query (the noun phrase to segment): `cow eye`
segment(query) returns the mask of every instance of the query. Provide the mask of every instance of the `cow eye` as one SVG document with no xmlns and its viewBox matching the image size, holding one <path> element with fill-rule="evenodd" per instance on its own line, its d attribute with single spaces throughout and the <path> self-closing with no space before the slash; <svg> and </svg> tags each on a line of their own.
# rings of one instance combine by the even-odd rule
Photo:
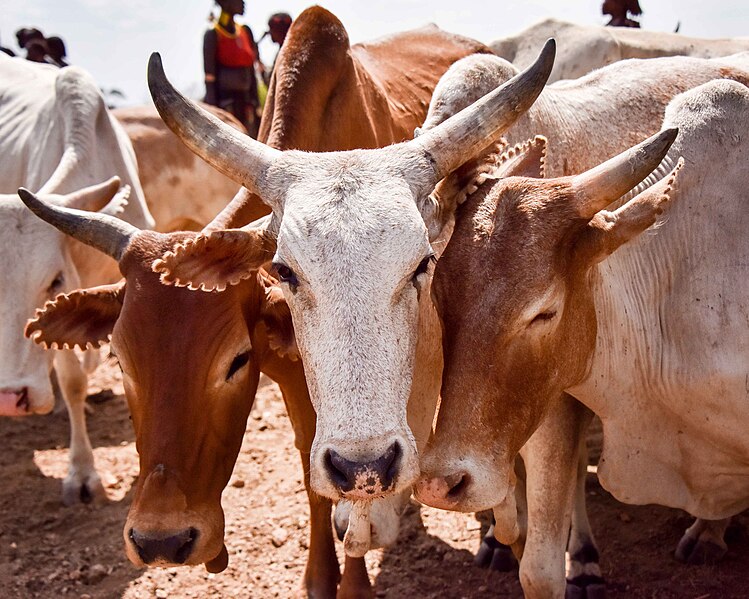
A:
<svg viewBox="0 0 749 599">
<path fill-rule="evenodd" d="M 414 280 L 420 276 L 428 271 L 429 266 L 431 262 L 436 262 L 436 258 L 432 253 L 423 259 L 419 264 L 417 268 L 414 272 L 412 277 Z"/>
<path fill-rule="evenodd" d="M 294 272 L 289 267 L 284 264 L 273 262 L 273 268 L 278 276 L 278 277 L 281 282 L 289 284 L 290 287 L 295 288 L 298 284 L 298 280 Z"/>
<path fill-rule="evenodd" d="M 556 311 L 554 310 L 544 312 L 540 313 L 533 318 L 529 324 L 529 326 L 533 326 L 532 325 L 550 321 L 556 316 Z"/>
<path fill-rule="evenodd" d="M 247 365 L 250 359 L 250 353 L 251 352 L 247 351 L 237 355 L 233 360 L 229 368 L 226 378 L 227 381 L 231 379 L 240 369 Z"/>
<path fill-rule="evenodd" d="M 47 291 L 50 294 L 54 294 L 58 293 L 61 289 L 64 283 L 64 276 L 62 272 L 58 272 L 57 274 L 49 285 Z"/>
</svg>

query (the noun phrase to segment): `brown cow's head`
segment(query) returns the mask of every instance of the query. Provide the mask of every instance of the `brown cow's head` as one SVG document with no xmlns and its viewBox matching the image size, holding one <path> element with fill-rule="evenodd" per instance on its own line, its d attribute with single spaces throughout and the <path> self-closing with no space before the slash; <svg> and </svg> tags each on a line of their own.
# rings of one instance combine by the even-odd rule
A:
<svg viewBox="0 0 749 599">
<path fill-rule="evenodd" d="M 661 161 L 677 133 L 669 129 L 582 175 L 551 180 L 511 177 L 484 186 L 464 204 L 450 242 L 436 268 L 433 289 L 444 332 L 443 341 L 445 362 L 441 406 L 434 435 L 422 460 L 422 476 L 416 489 L 418 499 L 435 507 L 472 511 L 495 508 L 495 512 L 512 503 L 514 481 L 513 464 L 518 452 L 539 425 L 550 403 L 585 376 L 596 339 L 596 316 L 591 289 L 592 267 L 621 245 L 653 224 L 667 199 L 674 174 L 610 213 L 604 208 L 642 181 Z"/>
<path fill-rule="evenodd" d="M 289 318 L 285 304 L 264 271 L 222 293 L 200 293 L 162 285 L 151 267 L 154 260 L 197 234 L 191 233 L 162 234 L 137 230 L 115 219 L 91 219 L 86 214 L 52 208 L 24 191 L 21 197 L 35 212 L 59 228 L 117 258 L 124 280 L 115 285 L 76 291 L 49 302 L 27 326 L 27 334 L 44 346 L 97 346 L 111 337 L 111 348 L 120 365 L 135 432 L 141 470 L 124 531 L 127 556 L 135 565 L 205 564 L 211 572 L 224 569 L 228 558 L 223 542 L 224 516 L 220 502 L 221 494 L 230 477 L 241 443 L 257 387 L 261 366 L 280 359 L 270 347 L 267 324 Z M 273 248 L 258 234 L 256 270 Z"/>
</svg>

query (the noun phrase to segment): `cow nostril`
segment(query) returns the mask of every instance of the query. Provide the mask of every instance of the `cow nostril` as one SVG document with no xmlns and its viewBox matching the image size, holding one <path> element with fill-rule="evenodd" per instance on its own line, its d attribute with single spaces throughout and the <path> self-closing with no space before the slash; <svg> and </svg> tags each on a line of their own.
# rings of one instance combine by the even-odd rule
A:
<svg viewBox="0 0 749 599">
<path fill-rule="evenodd" d="M 330 478 L 334 485 L 344 491 L 350 490 L 353 486 L 352 473 L 352 463 L 347 460 L 330 448 L 324 455 L 324 464 Z"/>
<path fill-rule="evenodd" d="M 402 451 L 399 443 L 395 441 L 381 459 L 383 463 L 383 477 L 382 484 L 385 489 L 388 489 L 393 483 L 398 473 Z"/>
<path fill-rule="evenodd" d="M 183 564 L 192 552 L 196 540 L 199 534 L 198 530 L 192 527 L 175 534 L 154 534 L 142 533 L 131 528 L 128 535 L 142 561 L 147 565 L 157 561 L 162 561 L 173 564 Z"/>
<path fill-rule="evenodd" d="M 451 499 L 457 499 L 462 494 L 463 494 L 470 483 L 470 476 L 466 473 L 456 473 L 446 477 L 445 480 L 447 483 L 449 489 L 446 496 Z"/>
</svg>

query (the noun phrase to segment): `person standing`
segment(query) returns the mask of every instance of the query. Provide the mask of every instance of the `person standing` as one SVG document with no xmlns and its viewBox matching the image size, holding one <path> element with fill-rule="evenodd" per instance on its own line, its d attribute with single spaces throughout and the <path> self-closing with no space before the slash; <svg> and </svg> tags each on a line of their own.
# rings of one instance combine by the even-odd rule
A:
<svg viewBox="0 0 749 599">
<path fill-rule="evenodd" d="M 257 46 L 251 30 L 248 26 L 236 23 L 234 16 L 244 14 L 245 5 L 243 0 L 215 0 L 221 10 L 219 18 L 214 22 L 214 26 L 205 33 L 203 44 L 203 51 L 206 91 L 205 102 L 219 107 L 231 113 L 245 126 L 252 137 L 256 137 L 259 126 L 259 102 L 255 66 L 262 72 Z"/>
</svg>

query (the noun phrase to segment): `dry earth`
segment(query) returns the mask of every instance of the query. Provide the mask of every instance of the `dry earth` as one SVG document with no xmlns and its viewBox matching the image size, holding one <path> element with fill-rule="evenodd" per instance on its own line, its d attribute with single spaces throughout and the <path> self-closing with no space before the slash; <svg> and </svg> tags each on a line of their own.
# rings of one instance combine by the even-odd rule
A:
<svg viewBox="0 0 749 599">
<path fill-rule="evenodd" d="M 123 555 L 121 532 L 138 468 L 131 426 L 115 368 L 103 365 L 94 377 L 90 392 L 113 388 L 115 398 L 94 406 L 89 422 L 98 467 L 103 474 L 110 501 L 103 505 L 61 506 L 60 481 L 66 471 L 68 430 L 66 414 L 0 421 L 0 598 L 55 598 L 236 597 L 259 598 L 290 596 L 300 582 L 306 558 L 308 513 L 298 457 L 293 448 L 290 428 L 276 386 L 267 381 L 260 389 L 231 483 L 224 493 L 230 566 L 217 576 L 197 567 L 146 571 L 133 568 Z M 728 599 L 749 597 L 749 518 L 743 515 L 732 529 L 729 554 L 719 566 L 685 566 L 674 561 L 672 551 L 690 519 L 685 513 L 658 507 L 632 507 L 618 503 L 589 475 L 588 488 L 591 517 L 600 545 L 610 598 L 653 598 Z M 495 573 L 473 567 L 471 560 L 479 541 L 478 523 L 473 517 L 421 507 L 414 503 L 406 514 L 399 542 L 389 550 L 371 552 L 367 559 L 377 597 L 439 598 L 522 597 L 516 573 Z"/>
</svg>

